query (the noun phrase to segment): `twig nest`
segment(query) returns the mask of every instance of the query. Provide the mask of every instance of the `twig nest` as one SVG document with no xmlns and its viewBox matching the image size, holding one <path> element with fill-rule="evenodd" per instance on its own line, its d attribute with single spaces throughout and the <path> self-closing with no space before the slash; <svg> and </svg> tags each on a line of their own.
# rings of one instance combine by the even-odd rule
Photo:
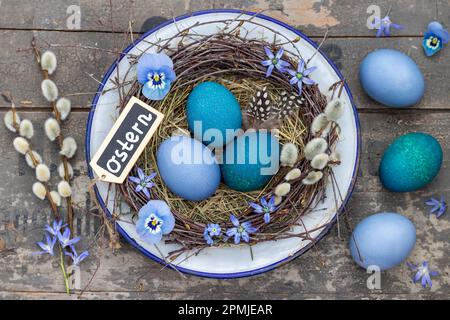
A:
<svg viewBox="0 0 450 320">
<path fill-rule="evenodd" d="M 308 142 L 304 150 L 306 159 L 311 160 L 317 155 L 323 153 L 327 150 L 328 146 L 328 144 L 326 140 L 322 138 L 315 138 Z"/>
<path fill-rule="evenodd" d="M 295 165 L 298 159 L 298 148 L 295 144 L 291 143 L 288 143 L 284 144 L 281 150 L 280 161 L 282 166 L 287 166 L 291 167 Z"/>
<path fill-rule="evenodd" d="M 75 139 L 71 137 L 68 137 L 63 140 L 62 150 L 61 148 L 60 154 L 65 156 L 68 158 L 72 158 L 74 155 L 77 149 L 77 145 Z"/>
<path fill-rule="evenodd" d="M 60 205 L 61 207 L 61 196 L 57 193 L 59 192 L 53 191 L 51 191 L 50 194 L 50 196 L 52 200 L 55 204 L 55 205 L 59 207 Z"/>
<path fill-rule="evenodd" d="M 335 121 L 337 121 L 342 115 L 344 111 L 344 102 L 339 98 L 335 98 L 328 103 L 324 111 L 325 114 L 328 120 Z"/>
<path fill-rule="evenodd" d="M 54 74 L 52 73 L 56 70 L 57 64 L 57 59 L 55 54 L 51 51 L 46 51 L 41 55 L 41 59 L 40 63 L 41 65 L 41 69 L 47 71 L 49 75 Z"/>
<path fill-rule="evenodd" d="M 64 165 L 62 162 L 58 167 L 58 175 L 63 179 L 65 179 L 65 170 Z M 74 178 L 73 177 L 74 172 L 72 167 L 70 163 L 67 163 L 68 177 L 70 179 Z"/>
<path fill-rule="evenodd" d="M 311 126 L 311 131 L 313 135 L 315 135 L 322 131 L 322 135 L 327 135 L 330 129 L 331 128 L 330 123 L 327 117 L 324 113 L 321 113 L 313 119 Z"/>
<path fill-rule="evenodd" d="M 58 99 L 58 100 L 56 103 L 56 108 L 59 113 L 60 113 L 61 119 L 62 120 L 66 120 L 68 117 L 70 113 L 71 109 L 71 101 L 68 99 L 63 97 L 63 98 Z"/>
<path fill-rule="evenodd" d="M 307 176 L 307 177 L 302 180 L 302 183 L 306 185 L 312 185 L 318 182 L 322 179 L 323 175 L 324 174 L 320 171 L 311 171 Z"/>
<path fill-rule="evenodd" d="M 46 100 L 48 100 L 50 102 L 56 101 L 58 97 L 58 89 L 56 85 L 53 81 L 49 79 L 46 79 L 42 81 L 41 85 L 42 93 Z"/>
<path fill-rule="evenodd" d="M 34 195 L 38 198 L 42 200 L 44 200 L 46 195 L 46 189 L 44 185 L 40 182 L 35 182 L 32 186 L 32 191 Z"/>
<path fill-rule="evenodd" d="M 14 114 L 15 113 L 11 110 L 5 113 L 4 120 L 5 125 L 8 129 L 9 130 L 13 132 L 16 132 L 16 127 L 14 126 L 19 126 L 21 121 L 20 122 L 20 118 L 17 112 Z"/>
<path fill-rule="evenodd" d="M 291 181 L 296 179 L 300 177 L 301 175 L 301 170 L 299 168 L 295 168 L 291 170 L 286 174 L 285 179 L 287 181 Z"/>
<path fill-rule="evenodd" d="M 34 169 L 36 167 L 35 162 L 38 164 L 42 163 L 42 157 L 36 152 L 32 150 L 30 151 L 28 151 L 25 155 L 25 159 L 28 166 Z M 36 161 L 33 161 L 33 157 L 34 159 Z"/>
<path fill-rule="evenodd" d="M 48 167 L 44 164 L 41 163 L 36 166 L 36 179 L 42 182 L 48 182 L 50 179 L 50 171 Z"/>
<path fill-rule="evenodd" d="M 276 196 L 282 197 L 286 195 L 290 192 L 291 188 L 291 186 L 289 183 L 285 182 L 280 184 L 275 188 L 274 192 Z"/>
<path fill-rule="evenodd" d="M 16 137 L 13 141 L 13 145 L 16 151 L 20 153 L 25 155 L 29 150 L 29 144 L 27 140 L 25 138 L 21 137 Z"/>
<path fill-rule="evenodd" d="M 59 182 L 57 187 L 59 195 L 64 198 L 70 197 L 72 195 L 72 191 L 71 187 L 68 182 L 63 180 Z"/>
<path fill-rule="evenodd" d="M 60 126 L 57 120 L 53 118 L 48 118 L 45 122 L 44 126 L 46 135 L 49 139 L 49 140 L 53 141 L 60 135 L 61 131 Z"/>
<path fill-rule="evenodd" d="M 315 169 L 321 170 L 325 168 L 327 165 L 329 161 L 329 155 L 325 153 L 323 153 L 316 155 L 311 161 L 311 166 Z"/>
<path fill-rule="evenodd" d="M 338 152 L 332 152 L 329 157 L 329 161 L 332 162 L 337 163 L 341 162 L 342 157 L 340 153 Z"/>
<path fill-rule="evenodd" d="M 24 120 L 20 122 L 19 130 L 19 134 L 24 137 L 28 139 L 30 139 L 32 138 L 34 134 L 34 130 L 33 125 L 31 121 L 27 119 L 24 119 Z"/>
</svg>

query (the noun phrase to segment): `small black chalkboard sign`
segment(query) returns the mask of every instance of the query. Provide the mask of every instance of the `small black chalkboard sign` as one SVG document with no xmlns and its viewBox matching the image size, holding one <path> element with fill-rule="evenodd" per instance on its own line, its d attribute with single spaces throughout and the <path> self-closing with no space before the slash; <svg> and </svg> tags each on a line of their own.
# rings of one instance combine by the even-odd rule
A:
<svg viewBox="0 0 450 320">
<path fill-rule="evenodd" d="M 122 183 L 130 171 L 164 117 L 164 115 L 135 97 L 132 97 L 125 107 L 100 147 L 92 159 L 90 165 L 101 181 L 107 182 Z"/>
</svg>

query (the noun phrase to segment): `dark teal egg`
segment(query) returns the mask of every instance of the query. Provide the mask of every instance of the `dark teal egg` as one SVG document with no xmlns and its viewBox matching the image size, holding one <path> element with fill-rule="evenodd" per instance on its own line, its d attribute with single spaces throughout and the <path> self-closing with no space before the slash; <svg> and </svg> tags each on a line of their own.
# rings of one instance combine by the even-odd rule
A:
<svg viewBox="0 0 450 320">
<path fill-rule="evenodd" d="M 379 169 L 380 180 L 384 187 L 391 191 L 398 192 L 405 192 L 414 191 L 422 188 L 432 181 L 439 171 L 441 167 L 443 155 L 442 149 L 439 143 L 435 138 L 428 134 L 419 133 L 410 133 L 396 138 L 383 154 Z"/>
<path fill-rule="evenodd" d="M 250 131 L 230 142 L 225 148 L 223 156 L 223 163 L 221 167 L 223 179 L 226 185 L 233 189 L 244 192 L 258 190 L 263 188 L 277 172 L 279 168 L 279 158 L 280 148 L 278 139 L 272 134 L 266 131 Z"/>
<path fill-rule="evenodd" d="M 214 82 L 204 82 L 196 86 L 189 95 L 187 103 L 187 119 L 189 127 L 195 138 L 205 144 L 215 148 L 221 147 L 231 141 L 235 136 L 235 130 L 240 129 L 242 125 L 242 119 L 241 110 L 238 102 L 234 95 L 226 88 L 221 84 Z M 200 129 L 197 127 L 201 125 Z"/>
</svg>

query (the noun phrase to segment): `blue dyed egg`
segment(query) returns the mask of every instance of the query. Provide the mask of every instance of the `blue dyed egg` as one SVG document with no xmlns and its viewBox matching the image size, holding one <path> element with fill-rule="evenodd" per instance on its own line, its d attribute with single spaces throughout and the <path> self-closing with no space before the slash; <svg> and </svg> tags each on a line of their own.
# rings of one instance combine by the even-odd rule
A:
<svg viewBox="0 0 450 320">
<path fill-rule="evenodd" d="M 359 75 L 361 84 L 366 93 L 375 100 L 382 104 L 390 107 L 401 108 L 413 105 L 420 101 L 424 93 L 425 88 L 425 84 L 423 76 L 420 70 L 414 61 L 407 55 L 399 51 L 391 49 L 379 49 L 372 52 L 365 57 L 360 66 Z"/>
<path fill-rule="evenodd" d="M 396 138 L 383 154 L 379 169 L 380 180 L 384 187 L 391 191 L 398 192 L 405 192 L 414 191 L 422 188 L 433 180 L 438 173 L 441 167 L 443 156 L 442 148 L 437 140 L 429 134 L 421 133 L 410 133 Z"/>
<path fill-rule="evenodd" d="M 184 199 L 194 201 L 199 201 L 207 198 L 214 194 L 218 187 L 221 179 L 220 168 L 212 151 L 198 141 L 189 137 L 179 136 L 174 136 L 164 141 L 159 147 L 157 153 L 157 163 L 160 175 L 167 188 L 177 195 Z"/>
<path fill-rule="evenodd" d="M 225 184 L 233 189 L 244 192 L 258 190 L 265 186 L 279 169 L 279 155 L 280 149 L 278 139 L 268 131 L 249 131 L 229 143 L 225 148 L 223 156 L 223 163 L 221 166 L 222 174 Z"/>
<path fill-rule="evenodd" d="M 396 213 L 379 213 L 370 216 L 361 221 L 354 230 L 350 239 L 350 252 L 355 262 L 360 266 L 366 269 L 370 266 L 377 266 L 382 270 L 390 269 L 400 264 L 409 256 L 415 245 L 416 237 L 416 230 L 414 225 L 408 218 Z"/>
<path fill-rule="evenodd" d="M 231 141 L 235 136 L 234 131 L 241 128 L 242 124 L 242 118 L 240 106 L 236 98 L 229 90 L 219 83 L 213 82 L 204 82 L 196 86 L 189 95 L 187 103 L 187 119 L 189 128 L 197 140 L 202 141 L 210 147 L 219 148 Z M 195 127 L 201 125 L 200 128 Z"/>
</svg>

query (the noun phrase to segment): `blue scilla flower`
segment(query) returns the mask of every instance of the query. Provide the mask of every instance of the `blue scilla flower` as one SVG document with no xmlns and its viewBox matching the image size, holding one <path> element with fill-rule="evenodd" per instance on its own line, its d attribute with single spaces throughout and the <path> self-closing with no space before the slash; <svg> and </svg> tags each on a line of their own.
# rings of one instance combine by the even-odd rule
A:
<svg viewBox="0 0 450 320">
<path fill-rule="evenodd" d="M 272 73 L 274 69 L 275 68 L 281 72 L 285 72 L 286 68 L 290 66 L 289 62 L 285 61 L 281 59 L 283 55 L 284 51 L 285 50 L 281 47 L 275 55 L 268 47 L 264 47 L 265 52 L 267 56 L 270 59 L 262 61 L 262 65 L 268 67 L 266 74 L 266 77 L 269 77 Z"/>
<path fill-rule="evenodd" d="M 137 77 L 139 82 L 143 85 L 142 92 L 144 96 L 151 100 L 161 100 L 166 96 L 170 89 L 172 82 L 176 79 L 176 75 L 173 69 L 173 62 L 165 53 L 153 53 L 151 54 L 144 54 L 139 58 L 137 66 Z"/>
<path fill-rule="evenodd" d="M 54 255 L 53 249 L 57 239 L 55 238 L 57 237 L 52 237 L 47 234 L 45 235 L 46 241 L 47 242 L 38 242 L 36 243 L 43 251 L 33 253 L 36 254 L 48 254 L 52 256 Z"/>
<path fill-rule="evenodd" d="M 173 215 L 170 210 L 169 206 L 164 201 L 158 200 L 151 200 L 139 210 L 139 217 L 136 226 L 136 231 L 142 240 L 152 244 L 160 243 L 163 235 L 168 234 L 172 231 L 175 225 L 175 220 Z"/>
<path fill-rule="evenodd" d="M 255 213 L 262 214 L 264 214 L 264 220 L 266 224 L 270 222 L 271 216 L 270 218 L 270 214 L 278 209 L 278 208 L 275 204 L 275 198 L 273 195 L 268 202 L 263 196 L 262 199 L 261 197 L 260 204 L 252 202 L 249 202 L 249 205 L 253 208 Z"/>
<path fill-rule="evenodd" d="M 390 19 L 388 15 L 381 19 L 379 17 L 375 17 L 375 23 L 380 26 L 377 32 L 376 37 L 386 36 L 390 36 L 391 35 L 391 31 L 390 29 L 391 27 L 395 29 L 401 29 L 404 27 L 403 26 L 393 23 Z"/>
<path fill-rule="evenodd" d="M 220 236 L 222 232 L 220 227 L 218 224 L 214 224 L 212 223 L 210 224 L 209 224 L 205 227 L 203 235 L 204 235 L 204 239 L 206 240 L 207 244 L 211 245 L 214 243 L 214 239 L 212 238 Z"/>
<path fill-rule="evenodd" d="M 413 282 L 416 283 L 420 280 L 421 280 L 421 284 L 423 288 L 427 288 L 427 284 L 431 289 L 432 285 L 431 277 L 439 275 L 439 273 L 434 271 L 430 271 L 428 266 L 428 262 L 427 261 L 423 261 L 421 266 L 417 266 L 417 265 L 411 263 L 407 263 L 408 267 L 413 271 L 417 271 L 414 277 L 413 278 Z"/>
<path fill-rule="evenodd" d="M 45 231 L 47 231 L 50 235 L 55 236 L 57 236 L 58 232 L 60 232 L 62 228 L 66 227 L 68 225 L 66 224 L 63 225 L 63 221 L 61 220 L 54 220 L 52 225 L 46 225 L 45 227 Z"/>
<path fill-rule="evenodd" d="M 287 71 L 292 77 L 290 80 L 290 84 L 293 85 L 297 84 L 297 85 L 299 92 L 299 96 L 300 94 L 301 96 L 303 83 L 307 85 L 314 85 L 315 81 L 311 80 L 308 76 L 314 71 L 318 68 L 316 67 L 311 67 L 306 69 L 306 65 L 304 60 L 300 59 L 298 63 L 297 71 L 291 70 L 287 70 Z"/>
<path fill-rule="evenodd" d="M 447 209 L 447 205 L 443 196 L 442 195 L 440 200 L 434 199 L 436 198 L 431 198 L 425 202 L 425 204 L 431 207 L 430 212 L 431 214 L 435 214 L 436 216 L 436 218 L 440 218 L 446 211 Z"/>
<path fill-rule="evenodd" d="M 230 218 L 230 219 L 234 227 L 229 229 L 225 232 L 228 237 L 234 237 L 234 242 L 235 244 L 239 244 L 242 238 L 245 242 L 249 242 L 250 238 L 249 234 L 253 233 L 257 231 L 257 229 L 252 226 L 250 222 L 246 222 L 240 223 L 238 219 L 233 215 L 231 213 Z"/>
<path fill-rule="evenodd" d="M 426 33 L 425 33 L 423 38 L 422 45 L 427 56 L 431 56 L 438 52 L 441 48 L 442 50 L 443 44 L 447 44 L 450 38 L 449 33 L 438 21 L 433 21 L 429 23 Z"/>
<path fill-rule="evenodd" d="M 142 169 L 138 167 L 137 169 L 138 177 L 129 176 L 131 177 L 127 178 L 132 182 L 136 184 L 135 192 L 140 192 L 142 191 L 145 195 L 146 197 L 150 199 L 150 193 L 149 189 L 153 187 L 154 185 L 155 184 L 151 181 L 156 175 L 156 173 L 151 173 L 151 174 L 147 176 Z"/>
<path fill-rule="evenodd" d="M 73 238 L 71 240 L 71 233 L 69 228 L 66 228 L 63 232 L 59 231 L 57 234 L 57 238 L 62 248 L 71 247 L 81 239 L 79 237 Z"/>
<path fill-rule="evenodd" d="M 85 251 L 78 255 L 75 249 L 76 248 L 71 248 L 72 252 L 64 252 L 65 254 L 66 255 L 71 257 L 73 262 L 73 265 L 79 265 L 85 258 L 89 256 L 89 255 L 88 251 Z"/>
</svg>

